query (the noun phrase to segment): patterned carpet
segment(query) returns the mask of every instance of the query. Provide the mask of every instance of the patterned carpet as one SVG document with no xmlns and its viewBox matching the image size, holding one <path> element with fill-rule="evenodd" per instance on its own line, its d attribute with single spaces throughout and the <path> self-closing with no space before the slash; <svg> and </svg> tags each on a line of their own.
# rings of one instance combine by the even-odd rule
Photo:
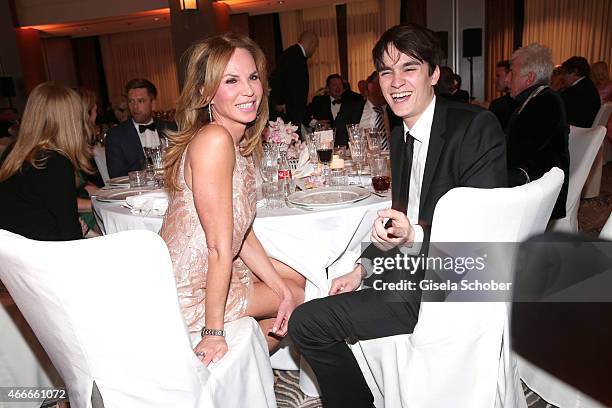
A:
<svg viewBox="0 0 612 408">
<path fill-rule="evenodd" d="M 581 200 L 578 216 L 580 230 L 587 234 L 597 236 L 610 215 L 612 208 L 612 163 L 604 167 L 602 175 L 602 187 L 599 197 Z M 318 398 L 309 397 L 303 394 L 299 388 L 299 373 L 296 371 L 287 371 L 275 370 L 275 390 L 278 408 L 318 408 L 322 407 L 321 400 Z M 523 384 L 523 390 L 525 394 L 528 406 L 531 408 L 554 408 L 556 407 L 546 402 L 538 395 Z"/>
</svg>

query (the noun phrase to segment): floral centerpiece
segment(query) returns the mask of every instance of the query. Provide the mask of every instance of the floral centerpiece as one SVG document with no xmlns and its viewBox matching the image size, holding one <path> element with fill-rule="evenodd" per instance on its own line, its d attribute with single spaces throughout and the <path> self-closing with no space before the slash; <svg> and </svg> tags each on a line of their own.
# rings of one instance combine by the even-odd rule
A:
<svg viewBox="0 0 612 408">
<path fill-rule="evenodd" d="M 270 121 L 263 134 L 263 141 L 271 145 L 277 145 L 280 151 L 286 152 L 288 158 L 295 158 L 299 157 L 299 151 L 303 149 L 299 142 L 299 137 L 296 132 L 298 127 L 289 122 L 286 125 L 280 116 L 276 121 Z"/>
</svg>

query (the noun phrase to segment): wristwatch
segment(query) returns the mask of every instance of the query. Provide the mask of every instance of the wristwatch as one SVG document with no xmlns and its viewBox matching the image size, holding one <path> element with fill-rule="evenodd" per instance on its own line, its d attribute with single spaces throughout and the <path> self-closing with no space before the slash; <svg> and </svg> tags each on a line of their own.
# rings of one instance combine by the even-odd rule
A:
<svg viewBox="0 0 612 408">
<path fill-rule="evenodd" d="M 218 336 L 225 337 L 225 330 L 213 329 L 203 328 L 201 331 L 201 335 L 202 337 L 207 336 Z"/>
</svg>

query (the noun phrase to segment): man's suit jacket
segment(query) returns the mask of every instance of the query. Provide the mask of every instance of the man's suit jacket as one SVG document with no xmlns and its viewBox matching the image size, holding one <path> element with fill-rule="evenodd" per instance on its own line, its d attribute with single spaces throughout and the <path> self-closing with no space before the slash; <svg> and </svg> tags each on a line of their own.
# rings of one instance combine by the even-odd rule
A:
<svg viewBox="0 0 612 408">
<path fill-rule="evenodd" d="M 141 170 L 144 160 L 144 151 L 137 131 L 132 120 L 128 120 L 113 128 L 108 133 L 105 146 L 107 167 L 110 178 L 125 176 L 131 171 Z M 160 138 L 166 137 L 166 130 L 176 130 L 175 123 L 158 120 L 154 120 L 157 126 L 157 133 Z"/>
<path fill-rule="evenodd" d="M 511 118 L 506 130 L 507 136 L 507 157 L 509 173 L 509 185 L 513 186 L 523 184 L 525 179 L 521 169 L 527 172 L 530 180 L 536 180 L 553 167 L 558 167 L 564 171 L 565 178 L 553 211 L 551 219 L 564 218 L 567 195 L 569 176 L 569 156 L 568 143 L 569 127 L 566 121 L 564 106 L 558 94 L 550 88 L 546 88 L 536 96 L 530 99 L 520 112 L 516 112 Z"/>
<path fill-rule="evenodd" d="M 598 91 L 594 84 L 590 79 L 586 77 L 576 84 L 564 89 L 561 93 L 561 97 L 564 103 L 567 117 L 567 124 L 585 128 L 590 128 L 600 107 L 601 103 Z"/>
<path fill-rule="evenodd" d="M 294 125 L 298 126 L 304 122 L 308 97 L 309 83 L 307 60 L 298 44 L 294 45 L 286 49 L 281 56 L 275 70 L 272 74 L 270 83 L 271 87 L 270 101 L 272 106 L 285 104 L 286 109 L 286 117 Z"/>
<path fill-rule="evenodd" d="M 424 232 L 424 246 L 429 242 L 429 235 L 435 207 L 439 199 L 447 192 L 456 187 L 496 188 L 507 186 L 506 149 L 505 137 L 497 119 L 491 112 L 473 105 L 436 98 L 436 102 L 421 190 L 419 210 L 419 222 Z M 398 203 L 406 208 L 406 203 L 401 203 L 400 190 L 401 183 L 408 182 L 401 179 L 402 167 L 402 150 L 404 146 L 403 125 L 393 130 L 390 143 L 390 153 L 392 177 L 392 198 L 394 206 Z"/>
<path fill-rule="evenodd" d="M 328 120 L 336 131 L 335 136 L 335 144 L 338 146 L 348 146 L 348 135 L 346 125 L 352 123 L 358 123 L 361 113 L 359 109 L 361 102 L 349 96 L 345 92 L 341 98 L 340 110 L 334 120 L 331 109 L 331 98 L 327 95 L 323 95 L 315 96 L 307 108 L 306 123 L 313 119 L 320 120 Z"/>
</svg>

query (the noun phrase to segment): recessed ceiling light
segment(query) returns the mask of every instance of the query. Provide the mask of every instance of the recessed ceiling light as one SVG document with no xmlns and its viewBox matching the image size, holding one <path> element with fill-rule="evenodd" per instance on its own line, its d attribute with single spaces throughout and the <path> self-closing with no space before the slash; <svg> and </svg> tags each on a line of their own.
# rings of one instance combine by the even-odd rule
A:
<svg viewBox="0 0 612 408">
<path fill-rule="evenodd" d="M 154 18 L 154 21 L 159 21 L 160 19 L 161 18 L 158 17 Z"/>
<path fill-rule="evenodd" d="M 277 0 L 277 3 L 280 5 L 284 4 L 285 1 L 283 0 Z"/>
</svg>

